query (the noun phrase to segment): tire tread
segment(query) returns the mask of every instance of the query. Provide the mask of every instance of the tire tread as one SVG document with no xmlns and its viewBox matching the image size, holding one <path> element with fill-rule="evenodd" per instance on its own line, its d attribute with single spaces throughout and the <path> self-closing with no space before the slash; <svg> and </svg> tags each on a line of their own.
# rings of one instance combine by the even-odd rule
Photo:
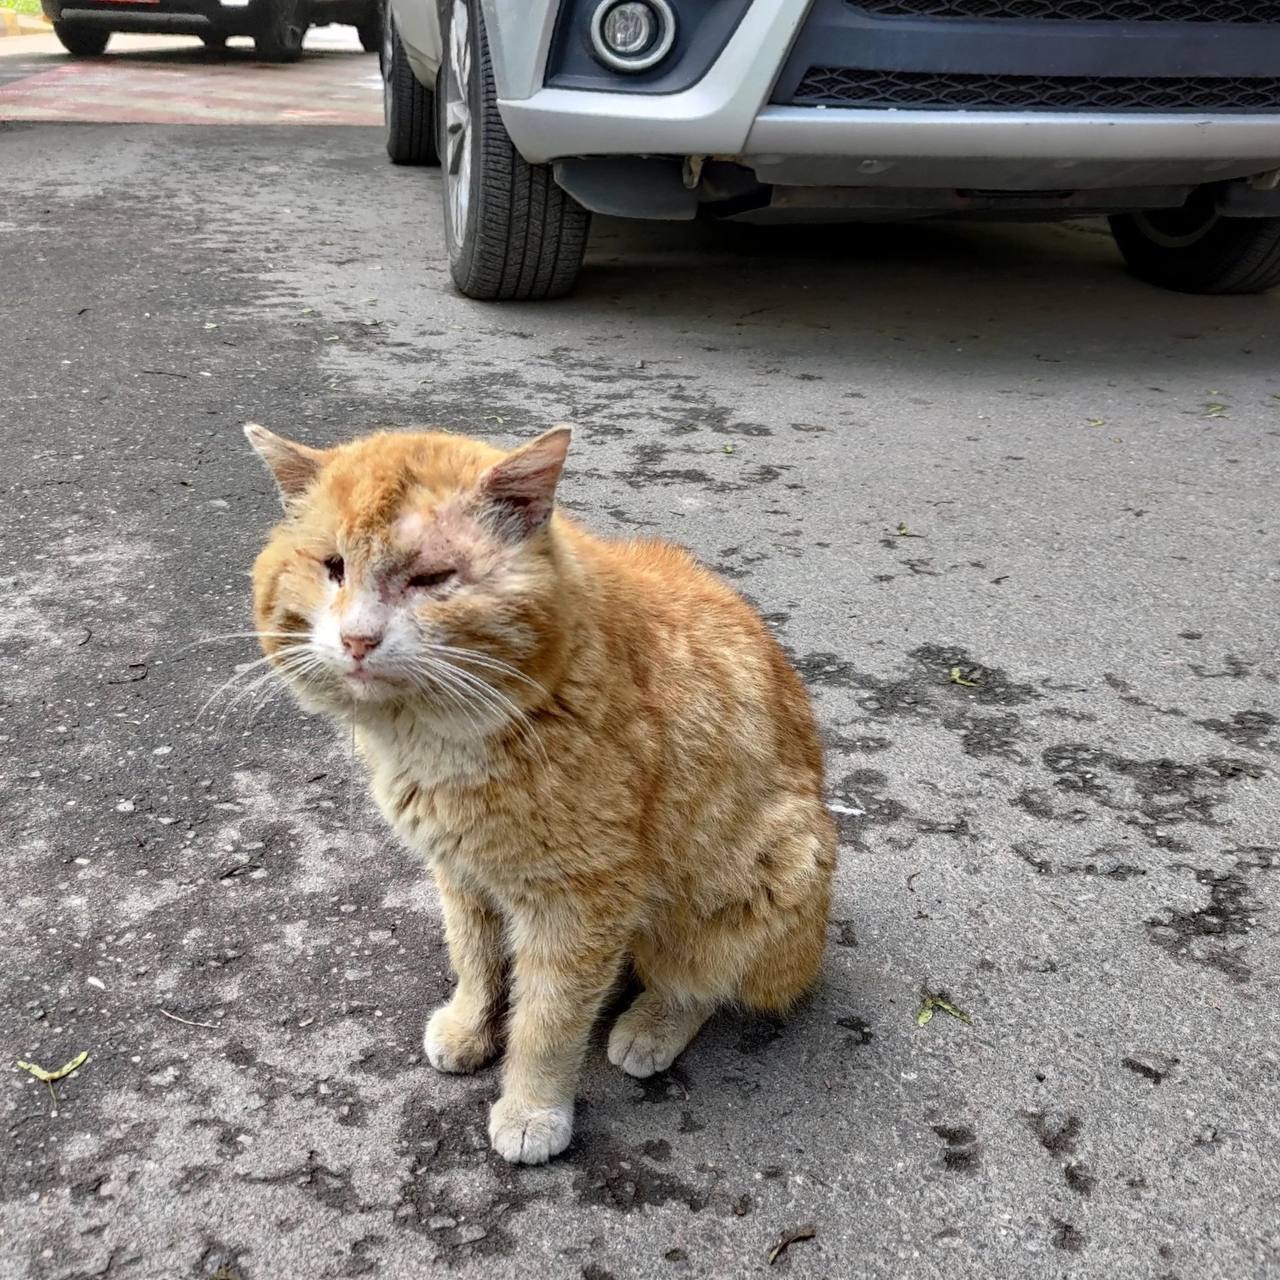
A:
<svg viewBox="0 0 1280 1280">
<path fill-rule="evenodd" d="M 399 165 L 439 165 L 434 106 L 434 94 L 422 85 L 412 71 L 399 34 L 393 25 L 390 67 L 384 69 L 390 93 L 390 115 L 386 122 L 386 151 L 392 163 Z M 383 20 L 393 22 L 389 8 Z"/>
<path fill-rule="evenodd" d="M 55 35 L 66 50 L 74 56 L 83 57 L 97 57 L 104 53 L 112 34 L 109 29 L 78 23 L 57 21 L 52 24 Z"/>
<path fill-rule="evenodd" d="M 1112 232 L 1130 270 L 1139 278 L 1168 289 L 1195 294 L 1228 295 L 1258 294 L 1280 284 L 1280 217 L 1253 219 L 1221 219 L 1200 241 L 1184 248 L 1172 249 L 1153 243 L 1130 215 L 1117 215 L 1111 219 Z"/>
<path fill-rule="evenodd" d="M 472 1 L 470 13 L 475 29 L 475 72 L 480 78 L 481 110 L 473 116 L 473 127 L 478 129 L 473 165 L 479 169 L 478 189 L 473 193 L 471 246 L 451 246 L 450 265 L 456 285 L 467 297 L 483 300 L 546 300 L 565 296 L 572 288 L 582 264 L 589 232 L 590 215 L 555 183 L 550 166 L 528 164 L 516 150 L 498 115 L 492 63 L 479 6 Z"/>
</svg>

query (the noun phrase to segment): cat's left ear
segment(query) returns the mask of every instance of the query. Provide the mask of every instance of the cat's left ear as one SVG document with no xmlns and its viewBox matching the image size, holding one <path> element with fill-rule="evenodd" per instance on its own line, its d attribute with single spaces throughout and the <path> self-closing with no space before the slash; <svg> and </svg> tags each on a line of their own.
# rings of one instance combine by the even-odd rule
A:
<svg viewBox="0 0 1280 1280">
<path fill-rule="evenodd" d="M 561 475 L 571 439 L 571 428 L 567 425 L 558 425 L 512 453 L 488 469 L 480 479 L 479 488 L 482 495 L 499 507 L 507 524 L 526 537 L 544 527 L 549 521 L 554 508 L 556 486 Z"/>
<path fill-rule="evenodd" d="M 285 505 L 305 492 L 315 480 L 328 458 L 327 453 L 282 437 L 255 423 L 249 423 L 244 425 L 244 433 L 250 444 L 262 459 L 275 478 Z"/>
</svg>

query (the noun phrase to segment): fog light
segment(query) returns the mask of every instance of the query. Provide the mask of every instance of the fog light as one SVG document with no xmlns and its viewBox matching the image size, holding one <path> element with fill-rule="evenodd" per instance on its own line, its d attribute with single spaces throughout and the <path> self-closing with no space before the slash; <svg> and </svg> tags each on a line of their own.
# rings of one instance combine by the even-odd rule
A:
<svg viewBox="0 0 1280 1280">
<path fill-rule="evenodd" d="M 631 58 L 642 55 L 652 44 L 657 31 L 657 22 L 653 12 L 646 3 L 618 3 L 606 12 L 602 23 L 601 32 L 604 45 L 618 57 Z"/>
<path fill-rule="evenodd" d="M 669 53 L 674 43 L 676 32 L 675 16 L 667 0 L 603 0 L 594 11 L 591 21 L 591 41 L 596 57 L 607 66 L 620 71 L 639 72 L 653 67 Z"/>
</svg>

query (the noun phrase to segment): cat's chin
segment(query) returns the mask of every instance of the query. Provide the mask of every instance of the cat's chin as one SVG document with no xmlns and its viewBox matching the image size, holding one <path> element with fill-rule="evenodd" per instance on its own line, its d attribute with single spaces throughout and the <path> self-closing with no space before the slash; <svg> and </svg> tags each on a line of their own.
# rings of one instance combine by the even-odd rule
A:
<svg viewBox="0 0 1280 1280">
<path fill-rule="evenodd" d="M 353 702 L 361 706 L 377 706 L 402 701 L 406 693 L 406 686 L 400 681 L 374 677 L 353 678 L 343 677 L 340 683 L 340 699 L 344 701 L 348 709 Z"/>
<path fill-rule="evenodd" d="M 339 678 L 320 686 L 295 684 L 291 686 L 294 697 L 305 712 L 349 719 L 353 704 L 363 707 L 372 707 L 388 704 L 403 694 L 403 689 L 382 681 L 365 681 L 358 683 Z"/>
<path fill-rule="evenodd" d="M 472 739 L 500 726 L 504 721 L 489 722 L 482 710 L 460 711 L 456 698 L 434 697 L 392 680 L 366 680 L 358 683 L 340 677 L 324 684 L 291 684 L 292 694 L 304 712 L 349 722 L 354 708 L 376 718 L 377 713 L 398 714 L 407 713 L 445 738 Z"/>
</svg>

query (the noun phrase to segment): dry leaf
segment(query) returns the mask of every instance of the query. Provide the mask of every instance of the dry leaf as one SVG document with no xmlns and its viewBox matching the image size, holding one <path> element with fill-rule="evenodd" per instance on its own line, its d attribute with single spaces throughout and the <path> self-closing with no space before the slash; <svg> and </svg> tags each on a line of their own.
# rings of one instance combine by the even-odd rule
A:
<svg viewBox="0 0 1280 1280">
<path fill-rule="evenodd" d="M 769 1251 L 767 1260 L 769 1265 L 774 1265 L 780 1256 L 794 1243 L 813 1239 L 816 1235 L 816 1227 L 812 1225 L 804 1225 L 784 1232 Z"/>
</svg>

